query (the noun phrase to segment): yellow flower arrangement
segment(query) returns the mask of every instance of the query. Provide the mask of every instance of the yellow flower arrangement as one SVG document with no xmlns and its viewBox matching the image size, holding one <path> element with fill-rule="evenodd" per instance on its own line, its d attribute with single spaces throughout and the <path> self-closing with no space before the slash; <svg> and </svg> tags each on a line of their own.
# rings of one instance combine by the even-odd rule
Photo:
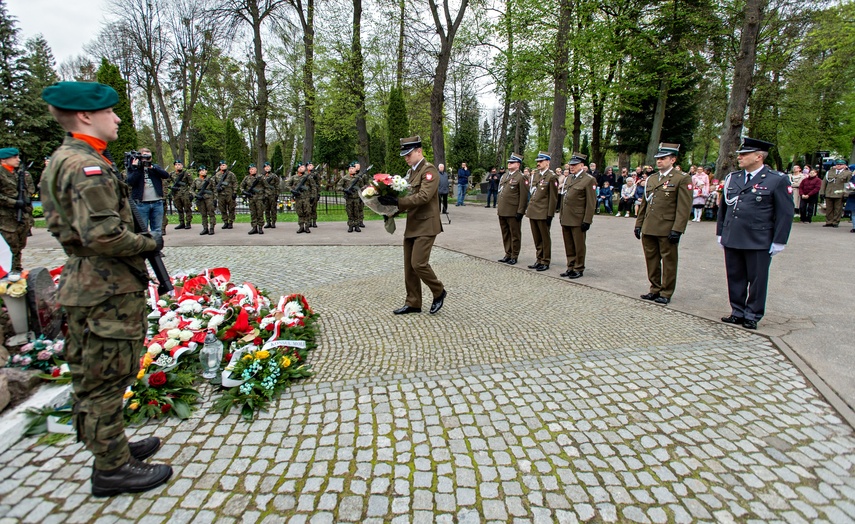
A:
<svg viewBox="0 0 855 524">
<path fill-rule="evenodd" d="M 258 360 L 262 360 L 268 358 L 269 358 L 270 354 L 269 351 L 265 350 L 262 350 L 255 352 L 254 357 Z"/>
<path fill-rule="evenodd" d="M 144 369 L 140 369 L 136 377 L 137 379 L 141 379 L 144 377 L 145 373 L 145 369 L 143 368 Z"/>
<path fill-rule="evenodd" d="M 134 396 L 134 392 L 132 391 L 128 391 L 124 393 L 123 397 L 124 399 L 128 399 Z"/>
<path fill-rule="evenodd" d="M 249 360 L 253 358 L 254 357 L 250 354 L 247 354 L 242 357 L 242 360 Z"/>
<path fill-rule="evenodd" d="M 139 404 L 138 402 L 134 402 L 129 405 L 129 409 L 130 409 L 133 411 L 137 410 L 139 408 Z"/>
<path fill-rule="evenodd" d="M 7 285 L 6 292 L 10 297 L 20 298 L 26 295 L 27 291 L 27 282 L 25 278 Z"/>
<path fill-rule="evenodd" d="M 2 295 L 6 293 L 8 282 L 4 281 L 5 282 L 0 282 L 0 295 Z"/>
<path fill-rule="evenodd" d="M 286 368 L 290 366 L 291 365 L 291 361 L 289 357 L 285 356 L 283 356 L 280 362 L 280 364 L 282 368 Z"/>
</svg>

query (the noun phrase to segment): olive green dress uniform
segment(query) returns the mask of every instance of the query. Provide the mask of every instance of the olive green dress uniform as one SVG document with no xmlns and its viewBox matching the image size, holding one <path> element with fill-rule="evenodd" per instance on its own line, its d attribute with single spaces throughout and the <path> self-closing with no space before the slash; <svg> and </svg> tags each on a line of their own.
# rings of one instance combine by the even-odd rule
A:
<svg viewBox="0 0 855 524">
<path fill-rule="evenodd" d="M 19 198 L 17 170 L 10 172 L 5 167 L 0 167 L 0 232 L 7 243 L 13 255 L 11 270 L 19 272 L 23 270 L 22 261 L 22 251 L 26 247 L 28 234 L 33 224 L 31 197 L 35 192 L 35 187 L 31 176 L 27 171 L 23 172 L 25 191 L 24 206 L 22 210 L 22 220 L 18 221 L 18 211 L 16 204 Z"/>
<path fill-rule="evenodd" d="M 266 191 L 264 201 L 265 227 L 274 228 L 278 217 L 278 200 L 280 192 L 281 179 L 275 172 L 271 171 L 263 174 Z"/>
<path fill-rule="evenodd" d="M 193 180 L 193 174 L 185 170 L 173 172 L 171 176 L 173 201 L 179 218 L 179 225 L 174 229 L 191 229 L 192 219 L 192 211 L 193 197 L 191 187 Z"/>
<path fill-rule="evenodd" d="M 226 171 L 218 170 L 214 178 L 215 186 L 217 189 L 217 200 L 220 213 L 223 224 L 223 229 L 233 229 L 233 224 L 235 219 L 236 203 L 237 179 L 236 175 L 229 170 Z M 222 185 L 219 184 L 225 180 Z"/>
<path fill-rule="evenodd" d="M 300 173 L 299 171 L 286 180 L 286 190 L 291 192 L 294 200 L 294 208 L 298 218 L 299 227 L 297 233 L 310 233 L 311 213 L 311 191 L 309 188 L 309 180 L 310 175 L 306 173 Z M 296 188 L 301 188 L 298 193 L 294 193 L 299 189 Z"/>
<path fill-rule="evenodd" d="M 216 200 L 215 191 L 216 185 L 215 181 L 211 175 L 206 175 L 206 178 L 199 177 L 193 180 L 190 191 L 195 202 L 201 218 L 203 230 L 200 235 L 208 234 L 213 236 L 216 223 Z"/>
<path fill-rule="evenodd" d="M 418 165 L 408 171 L 410 189 L 408 195 L 398 198 L 398 208 L 407 213 L 406 226 L 404 236 L 404 267 L 405 285 L 407 296 L 405 305 L 420 309 L 422 305 L 422 293 L 421 282 L 425 283 L 431 291 L 435 299 L 444 293 L 444 286 L 436 276 L 429 262 L 432 248 L 437 235 L 442 232 L 438 192 L 439 174 L 437 169 L 424 158 Z"/>
<path fill-rule="evenodd" d="M 678 245 L 670 242 L 668 238 L 672 230 L 681 234 L 685 231 L 691 211 L 693 196 L 691 177 L 674 167 L 664 177 L 655 172 L 647 178 L 645 192 L 635 225 L 636 228 L 641 228 L 642 242 L 650 286 L 650 293 L 671 299 L 676 286 L 678 259 Z"/>
<path fill-rule="evenodd" d="M 852 174 L 848 168 L 839 171 L 833 166 L 826 174 L 822 181 L 820 193 L 825 199 L 826 226 L 838 227 L 843 214 L 844 196 L 844 192 L 845 184 L 851 179 Z"/>
<path fill-rule="evenodd" d="M 585 269 L 586 247 L 586 233 L 583 229 L 583 224 L 591 225 L 596 207 L 596 179 L 583 171 L 576 175 L 568 174 L 564 184 L 565 192 L 561 202 L 560 222 L 562 230 L 568 272 L 582 273 Z"/>
<path fill-rule="evenodd" d="M 509 170 L 502 178 L 499 185 L 497 211 L 505 254 L 505 261 L 518 259 L 521 246 L 521 229 L 522 217 L 525 213 L 528 204 L 529 190 L 529 184 L 520 170 L 518 169 L 512 172 Z M 521 157 L 512 154 L 511 161 L 521 162 Z"/>
<path fill-rule="evenodd" d="M 538 170 L 533 173 L 531 185 L 529 189 L 530 195 L 526 215 L 529 219 L 533 238 L 536 249 L 536 255 L 537 259 L 535 265 L 549 266 L 551 259 L 551 239 L 549 223 L 554 215 L 557 207 L 558 197 L 558 177 L 550 168 L 542 173 Z"/>
<path fill-rule="evenodd" d="M 240 185 L 240 191 L 242 195 L 249 192 L 249 198 L 246 200 L 249 208 L 252 229 L 249 234 L 259 233 L 263 235 L 264 215 L 264 204 L 267 191 L 263 175 L 257 173 L 248 175 L 243 179 Z"/>
<path fill-rule="evenodd" d="M 68 135 L 53 156 L 41 182 L 41 191 L 48 230 L 58 240 L 69 257 L 63 268 L 57 295 L 68 316 L 68 331 L 66 339 L 66 358 L 71 369 L 74 395 L 74 418 L 78 435 L 95 457 L 95 468 L 102 470 L 116 469 L 126 463 L 131 456 L 124 430 L 122 393 L 134 382 L 146 329 L 146 308 L 144 291 L 149 283 L 143 253 L 157 249 L 154 239 L 134 233 L 128 186 L 119 180 L 116 168 L 88 143 Z"/>
</svg>

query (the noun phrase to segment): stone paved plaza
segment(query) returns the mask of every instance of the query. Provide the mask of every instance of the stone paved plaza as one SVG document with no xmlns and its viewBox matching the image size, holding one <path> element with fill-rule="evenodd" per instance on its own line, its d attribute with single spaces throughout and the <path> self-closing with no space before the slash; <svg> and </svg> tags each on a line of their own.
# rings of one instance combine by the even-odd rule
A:
<svg viewBox="0 0 855 524">
<path fill-rule="evenodd" d="M 167 486 L 149 493 L 98 500 L 88 495 L 92 457 L 70 438 L 55 446 L 36 445 L 36 439 L 25 439 L 0 456 L 0 522 L 677 522 L 855 522 L 855 434 L 768 339 L 747 331 L 556 278 L 437 248 L 431 262 L 449 291 L 445 307 L 438 315 L 391 315 L 404 301 L 401 248 L 396 246 L 167 247 L 169 270 L 229 266 L 235 281 L 250 280 L 274 294 L 303 292 L 321 316 L 319 347 L 310 357 L 317 376 L 294 387 L 253 423 L 209 413 L 210 396 L 188 421 L 167 420 L 130 429 L 134 436 L 161 436 L 165 447 L 151 460 L 173 464 L 176 473 Z M 57 265 L 65 258 L 59 249 L 37 249 L 28 253 L 29 264 Z"/>
</svg>

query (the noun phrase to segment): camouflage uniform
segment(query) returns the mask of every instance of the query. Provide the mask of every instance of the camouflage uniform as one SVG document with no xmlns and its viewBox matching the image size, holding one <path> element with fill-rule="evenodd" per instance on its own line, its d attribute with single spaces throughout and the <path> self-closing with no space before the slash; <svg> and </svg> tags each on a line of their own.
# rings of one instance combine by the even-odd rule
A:
<svg viewBox="0 0 855 524">
<path fill-rule="evenodd" d="M 236 203 L 237 178 L 235 174 L 229 170 L 224 173 L 219 170 L 213 178 L 217 188 L 223 187 L 217 190 L 217 199 L 221 217 L 224 224 L 223 228 L 231 229 L 235 219 Z M 219 185 L 225 177 L 225 181 L 221 186 Z"/>
<path fill-rule="evenodd" d="M 53 155 L 41 182 L 41 192 L 48 229 L 58 240 L 69 257 L 63 268 L 57 298 L 68 314 L 66 357 L 71 370 L 74 398 L 74 419 L 78 437 L 95 456 L 95 469 L 110 470 L 129 462 L 130 452 L 124 430 L 122 407 L 124 390 L 134 382 L 146 329 L 144 289 L 148 286 L 148 275 L 142 253 L 156 249 L 154 239 L 133 233 L 133 221 L 129 203 L 130 188 L 119 180 L 115 167 L 86 142 L 67 135 L 62 145 Z"/>
<path fill-rule="evenodd" d="M 191 189 L 191 185 L 193 181 L 193 175 L 186 170 L 179 172 L 174 172 L 171 177 L 172 185 L 174 189 L 172 192 L 173 200 L 179 219 L 180 224 L 175 229 L 189 229 L 192 222 L 192 209 L 193 197 Z"/>
<path fill-rule="evenodd" d="M 291 191 L 295 191 L 300 185 L 304 178 L 305 180 L 299 194 L 293 194 L 295 212 L 297 213 L 299 225 L 298 232 L 309 232 L 309 227 L 311 220 L 312 200 L 311 202 L 312 194 L 309 186 L 311 175 L 305 173 L 301 174 L 298 172 L 291 176 L 286 183 L 286 190 Z"/>
<path fill-rule="evenodd" d="M 308 181 L 307 181 L 306 185 L 310 187 L 311 194 L 310 205 L 310 213 L 311 227 L 317 227 L 317 209 L 320 198 L 321 185 L 319 172 L 313 170 Z"/>
<path fill-rule="evenodd" d="M 245 177 L 240 185 L 240 190 L 247 202 L 249 208 L 252 228 L 257 232 L 263 228 L 264 222 L 264 205 L 267 192 L 266 185 L 263 175 L 257 174 L 250 174 Z M 247 199 L 246 193 L 250 194 Z"/>
<path fill-rule="evenodd" d="M 351 193 L 344 192 L 346 212 L 348 218 L 347 222 L 349 227 L 360 227 L 361 218 L 360 215 L 362 205 L 362 201 L 359 195 L 362 183 L 362 176 L 358 173 L 351 174 L 346 172 L 339 181 L 336 186 L 337 190 L 345 191 L 353 184 Z"/>
<path fill-rule="evenodd" d="M 207 231 L 212 234 L 216 223 L 216 214 L 215 181 L 210 178 L 197 177 L 192 183 L 190 190 L 193 197 L 196 202 L 197 208 L 201 216 L 203 231 Z M 210 181 L 202 194 L 201 192 L 206 180 Z"/>
<path fill-rule="evenodd" d="M 22 250 L 26 247 L 28 234 L 33 224 L 31 197 L 36 190 L 31 176 L 28 172 L 24 172 L 25 194 L 23 200 L 25 205 L 22 211 L 22 220 L 18 223 L 16 204 L 19 197 L 18 190 L 18 178 L 17 171 L 9 172 L 5 165 L 0 170 L 0 232 L 13 252 L 12 271 L 22 271 Z"/>
<path fill-rule="evenodd" d="M 267 185 L 267 191 L 264 204 L 266 227 L 274 228 L 277 220 L 278 208 L 278 199 L 280 191 L 280 184 L 281 180 L 278 175 L 271 171 L 270 173 L 264 173 L 265 181 Z"/>
</svg>

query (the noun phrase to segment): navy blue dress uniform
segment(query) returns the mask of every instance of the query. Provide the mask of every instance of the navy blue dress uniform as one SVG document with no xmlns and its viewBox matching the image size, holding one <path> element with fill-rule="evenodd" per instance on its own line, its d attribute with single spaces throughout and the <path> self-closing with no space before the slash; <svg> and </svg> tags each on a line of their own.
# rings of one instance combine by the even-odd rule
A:
<svg viewBox="0 0 855 524">
<path fill-rule="evenodd" d="M 538 168 L 533 173 L 529 191 L 530 195 L 526 215 L 529 219 L 534 243 L 536 248 L 536 261 L 528 268 L 540 271 L 548 270 L 551 260 L 551 240 L 550 227 L 557 207 L 558 197 L 558 176 L 548 167 L 551 160 L 550 154 L 541 151 L 537 157 Z"/>
<path fill-rule="evenodd" d="M 751 173 L 743 169 L 729 174 L 725 177 L 722 200 L 717 219 L 716 233 L 724 250 L 731 315 L 722 319 L 725 323 L 741 324 L 750 329 L 756 328 L 757 322 L 764 316 L 771 256 L 782 250 L 788 240 L 792 224 L 794 209 L 791 184 L 788 177 L 761 164 Z M 767 152 L 774 144 L 745 137 L 738 154 Z"/>
<path fill-rule="evenodd" d="M 508 171 L 500 180 L 498 192 L 498 204 L 497 211 L 505 253 L 504 257 L 497 261 L 513 265 L 517 263 L 521 245 L 521 221 L 527 208 L 529 193 L 529 183 L 520 170 L 522 158 L 518 153 L 512 153 L 508 161 Z"/>
</svg>

